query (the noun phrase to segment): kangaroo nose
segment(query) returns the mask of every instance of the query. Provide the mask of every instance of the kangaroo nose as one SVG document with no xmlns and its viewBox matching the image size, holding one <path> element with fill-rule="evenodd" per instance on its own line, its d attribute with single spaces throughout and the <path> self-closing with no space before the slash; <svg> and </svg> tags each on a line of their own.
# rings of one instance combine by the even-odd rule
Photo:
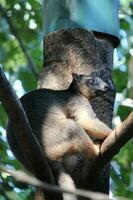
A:
<svg viewBox="0 0 133 200">
<path fill-rule="evenodd" d="M 113 82 L 110 80 L 108 80 L 106 85 L 104 86 L 107 87 L 107 90 L 115 90 L 115 88 Z"/>
<path fill-rule="evenodd" d="M 106 82 L 103 86 L 103 91 L 106 91 L 110 89 L 110 85 L 107 83 Z"/>
</svg>

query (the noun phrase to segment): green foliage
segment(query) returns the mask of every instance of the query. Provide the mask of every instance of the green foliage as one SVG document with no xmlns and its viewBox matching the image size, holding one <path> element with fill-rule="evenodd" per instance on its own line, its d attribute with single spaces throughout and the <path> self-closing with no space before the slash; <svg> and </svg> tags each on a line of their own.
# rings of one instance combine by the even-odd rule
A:
<svg viewBox="0 0 133 200">
<path fill-rule="evenodd" d="M 133 97 L 133 87 L 131 79 L 133 79 L 131 75 L 131 67 L 129 67 L 129 63 L 133 54 L 133 2 L 130 0 L 120 0 L 120 34 L 121 44 L 117 50 L 118 56 L 114 56 L 115 63 L 113 75 L 116 86 L 117 92 L 114 116 L 114 125 L 118 124 L 119 121 L 124 120 L 133 109 L 133 100 L 131 101 Z M 20 37 L 22 42 L 31 56 L 38 72 L 40 71 L 42 64 L 42 10 L 40 0 L 12 0 L 1 0 L 1 4 L 7 9 L 8 16 L 12 21 L 15 31 Z M 6 72 L 6 74 L 17 93 L 20 97 L 25 92 L 36 88 L 36 79 L 32 72 L 19 42 L 14 35 L 7 21 L 0 11 L 0 60 Z M 132 149 L 133 141 L 130 141 L 113 160 L 112 167 L 113 191 L 114 195 L 129 197 L 133 200 L 133 153 Z M 31 188 L 24 184 L 16 182 L 15 180 L 4 173 L 0 173 L 0 200 L 27 200 L 33 199 L 33 193 Z M 5 129 L 7 121 L 7 116 L 1 104 L 0 105 L 0 162 L 11 167 L 18 169 L 23 168 L 14 157 L 8 147 L 5 134 Z"/>
<path fill-rule="evenodd" d="M 34 63 L 38 72 L 40 71 L 42 64 L 42 48 L 41 44 L 42 40 L 42 26 L 41 28 L 42 23 L 41 8 L 40 1 L 32 1 L 20 0 L 22 1 L 14 0 L 13 1 L 7 0 L 2 0 L 1 3 L 7 10 L 8 16 L 10 17 L 18 35 L 20 36 L 22 42 L 31 56 Z M 24 53 L 21 47 L 19 42 L 14 35 L 7 21 L 3 16 L 0 11 L 0 44 L 1 48 L 0 53 L 0 59 L 5 71 L 7 76 L 14 87 L 18 95 L 21 96 L 25 92 L 36 88 L 36 82 L 37 82 L 35 77 L 31 71 L 28 63 Z M 27 200 L 33 199 L 33 187 L 32 189 L 25 184 L 19 183 L 12 178 L 8 176 L 4 173 L 0 173 L 0 200 L 24 200 L 29 199 Z M 15 169 L 23 168 L 18 161 L 14 157 L 8 147 L 5 134 L 5 129 L 7 122 L 7 116 L 1 104 L 0 105 L 0 162 L 10 167 L 14 166 Z"/>
<path fill-rule="evenodd" d="M 115 56 L 115 63 L 113 75 L 114 79 L 114 84 L 115 82 L 117 92 L 116 99 L 114 117 L 114 123 L 116 126 L 119 122 L 124 120 L 133 109 L 133 96 L 133 88 L 132 84 L 133 76 L 133 67 L 132 65 L 128 63 L 132 63 L 133 49 L 133 2 L 129 0 L 121 0 L 120 3 L 120 15 L 119 13 L 120 21 L 120 34 L 121 44 L 117 51 L 118 55 L 117 59 Z M 133 199 L 133 152 L 132 148 L 133 144 L 132 140 L 126 144 L 119 153 L 114 159 L 114 162 L 112 162 L 112 168 L 111 173 L 113 181 L 113 192 L 115 196 L 124 196 Z"/>
<path fill-rule="evenodd" d="M 17 72 L 18 77 L 17 77 L 22 83 L 22 85 L 25 91 L 29 91 L 33 88 L 36 88 L 36 81 L 35 77 L 31 74 L 32 73 L 28 71 L 30 70 L 22 69 L 24 68 L 20 69 L 18 73 Z"/>
<path fill-rule="evenodd" d="M 115 83 L 117 92 L 120 92 L 124 90 L 125 88 L 125 86 L 127 86 L 128 79 L 127 75 L 127 71 L 123 72 L 124 71 L 120 71 L 122 70 L 118 68 L 113 70 L 115 71 L 113 72 L 114 76 L 113 75 L 114 79 L 113 77 Z"/>
</svg>

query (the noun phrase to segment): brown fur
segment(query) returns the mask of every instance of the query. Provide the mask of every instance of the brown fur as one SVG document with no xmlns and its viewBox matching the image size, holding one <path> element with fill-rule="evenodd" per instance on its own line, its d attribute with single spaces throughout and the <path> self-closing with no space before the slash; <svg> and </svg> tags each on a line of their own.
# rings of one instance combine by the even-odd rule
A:
<svg viewBox="0 0 133 200">
<path fill-rule="evenodd" d="M 57 180 L 60 186 L 65 188 L 68 184 L 71 188 L 75 188 L 74 182 L 69 175 L 65 173 L 65 168 L 63 165 L 64 159 L 67 155 L 68 158 L 67 163 L 71 162 L 71 155 L 77 155 L 84 152 L 88 159 L 94 159 L 98 154 L 98 150 L 89 136 L 91 136 L 97 139 L 105 139 L 112 130 L 109 128 L 97 118 L 95 113 L 92 108 L 88 100 L 98 95 L 98 92 L 102 92 L 105 93 L 109 87 L 104 81 L 95 75 L 93 76 L 89 76 L 73 74 L 73 80 L 70 86 L 67 90 L 61 91 L 56 91 L 45 89 L 36 90 L 25 95 L 20 99 L 23 105 L 29 119 L 30 124 L 48 159 L 54 171 L 57 176 Z M 25 161 L 21 152 L 18 152 L 17 145 L 14 145 L 15 137 L 14 131 L 9 121 L 8 130 L 8 141 L 10 145 L 12 150 L 18 159 L 26 166 Z M 64 200 L 76 200 L 76 197 L 68 195 L 64 195 Z M 74 161 L 73 164 L 75 166 L 77 161 Z"/>
</svg>

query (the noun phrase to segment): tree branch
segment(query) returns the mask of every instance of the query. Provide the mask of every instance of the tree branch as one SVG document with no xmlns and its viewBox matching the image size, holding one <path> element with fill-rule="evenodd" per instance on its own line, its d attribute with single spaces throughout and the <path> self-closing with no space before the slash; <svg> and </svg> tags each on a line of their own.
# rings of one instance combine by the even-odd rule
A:
<svg viewBox="0 0 133 200">
<path fill-rule="evenodd" d="M 114 155 L 116 155 L 118 153 L 122 146 L 123 147 L 133 136 L 133 113 L 132 111 L 125 121 L 123 121 L 123 123 L 116 128 L 106 139 L 103 143 L 100 150 L 101 156 L 105 158 L 106 156 L 108 159 L 107 163 Z"/>
<path fill-rule="evenodd" d="M 0 99 L 9 117 L 9 118 L 12 122 L 13 127 L 16 133 L 17 133 L 16 136 L 18 144 L 19 145 L 23 155 L 25 155 L 25 159 L 27 160 L 28 166 L 30 166 L 31 172 L 38 178 L 43 181 L 45 180 L 46 182 L 55 184 L 53 176 L 48 164 L 45 156 L 44 153 L 41 148 L 39 143 L 33 133 L 30 125 L 25 112 L 20 101 L 16 95 L 10 84 L 5 76 L 4 72 L 3 72 L 1 66 L 0 68 Z M 54 194 L 53 200 L 54 199 L 56 199 Z M 51 198 L 46 198 L 49 199 L 47 200 L 52 199 L 52 195 Z"/>
<path fill-rule="evenodd" d="M 104 141 L 101 146 L 100 150 L 100 154 L 99 155 L 96 159 L 92 164 L 89 174 L 89 181 L 92 180 L 94 181 L 100 173 L 101 171 L 104 167 L 120 150 L 132 137 L 133 139 L 133 112 L 130 113 L 130 114 L 125 121 L 124 121 L 117 127 L 112 132 Z"/>
<path fill-rule="evenodd" d="M 75 194 L 73 195 L 84 197 L 91 200 L 109 200 L 109 199 L 108 195 L 107 195 L 100 193 L 89 192 L 85 190 L 80 189 L 76 189 L 73 191 L 72 191 L 68 189 L 61 189 L 60 187 L 48 184 L 45 182 L 43 182 L 40 180 L 22 171 L 17 171 L 7 168 L 7 167 L 0 164 L 0 170 L 5 172 L 14 177 L 17 181 L 32 185 L 41 189 L 44 189 L 46 191 L 60 193 L 64 193 Z"/>
<path fill-rule="evenodd" d="M 38 78 L 38 74 L 36 68 L 36 67 L 31 57 L 26 48 L 19 35 L 17 30 L 14 25 L 11 19 L 7 14 L 7 12 L 5 8 L 4 9 L 0 3 L 0 10 L 4 18 L 5 18 L 9 25 L 11 31 L 18 41 L 19 44 L 26 58 L 30 68 L 35 77 Z"/>
</svg>

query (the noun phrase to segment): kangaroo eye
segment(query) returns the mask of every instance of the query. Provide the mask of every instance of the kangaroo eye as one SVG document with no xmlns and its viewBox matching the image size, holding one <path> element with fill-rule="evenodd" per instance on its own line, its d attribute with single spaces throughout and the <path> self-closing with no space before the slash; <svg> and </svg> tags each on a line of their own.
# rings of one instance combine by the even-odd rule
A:
<svg viewBox="0 0 133 200">
<path fill-rule="evenodd" d="M 92 84 L 93 82 L 93 80 L 92 79 L 88 79 L 87 82 L 87 84 Z"/>
<path fill-rule="evenodd" d="M 98 83 L 97 79 L 94 79 L 94 83 L 97 84 Z"/>
</svg>

